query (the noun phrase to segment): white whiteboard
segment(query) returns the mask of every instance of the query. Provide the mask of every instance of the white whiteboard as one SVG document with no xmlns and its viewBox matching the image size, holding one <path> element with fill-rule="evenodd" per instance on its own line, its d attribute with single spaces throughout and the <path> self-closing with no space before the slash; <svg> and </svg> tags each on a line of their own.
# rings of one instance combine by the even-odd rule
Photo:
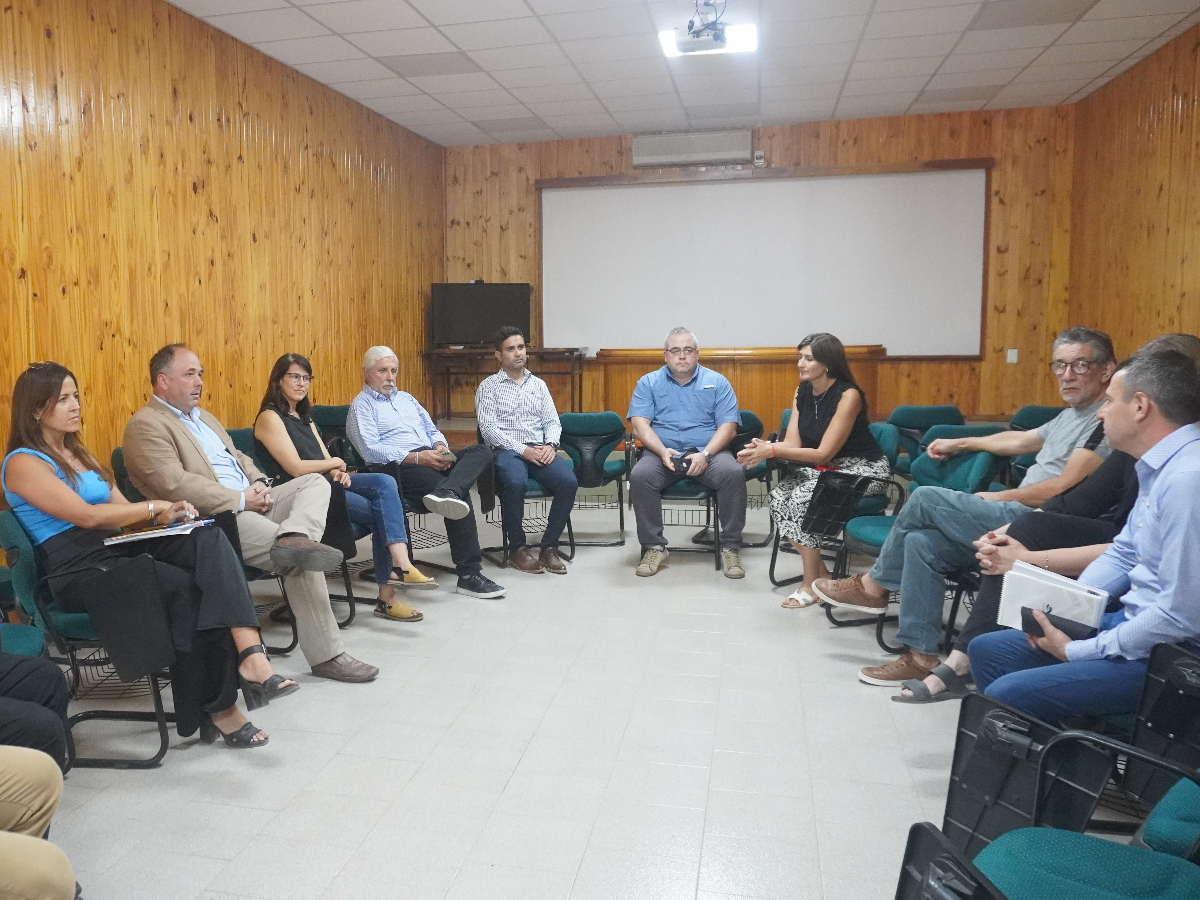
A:
<svg viewBox="0 0 1200 900">
<path fill-rule="evenodd" d="M 703 347 L 771 347 L 791 345 L 809 332 L 830 331 L 848 345 L 883 344 L 890 355 L 975 355 L 980 352 L 987 173 L 982 168 L 931 172 L 792 178 L 766 180 L 543 189 L 542 194 L 543 344 L 550 347 L 637 348 L 658 346 L 669 329 L 680 324 L 694 329 Z"/>
</svg>

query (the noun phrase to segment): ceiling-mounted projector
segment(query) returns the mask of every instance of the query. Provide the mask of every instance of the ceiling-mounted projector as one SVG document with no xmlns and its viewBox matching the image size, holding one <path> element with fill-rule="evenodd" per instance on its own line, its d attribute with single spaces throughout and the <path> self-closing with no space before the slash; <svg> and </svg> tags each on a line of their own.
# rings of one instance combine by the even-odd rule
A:
<svg viewBox="0 0 1200 900">
<path fill-rule="evenodd" d="M 685 32 L 681 29 L 675 29 L 675 39 L 676 47 L 680 53 L 707 52 L 726 49 L 727 45 L 725 30 L 723 26 L 716 24 L 693 29 Z"/>
</svg>

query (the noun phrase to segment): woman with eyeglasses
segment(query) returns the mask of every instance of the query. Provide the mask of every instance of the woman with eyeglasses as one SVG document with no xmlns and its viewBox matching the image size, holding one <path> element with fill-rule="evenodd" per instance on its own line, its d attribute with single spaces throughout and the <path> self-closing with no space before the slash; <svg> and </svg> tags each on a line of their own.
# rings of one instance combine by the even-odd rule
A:
<svg viewBox="0 0 1200 900">
<path fill-rule="evenodd" d="M 411 588 L 437 588 L 436 581 L 420 572 L 410 560 L 404 510 L 394 477 L 375 473 L 348 473 L 345 461 L 329 454 L 311 418 L 310 386 L 313 379 L 311 364 L 303 355 L 289 353 L 280 357 L 274 365 L 254 428 L 255 443 L 265 470 L 279 483 L 304 474 L 320 473 L 344 487 L 349 520 L 370 529 L 378 597 L 375 615 L 392 621 L 418 622 L 424 615 L 396 596 L 395 585 Z"/>
<path fill-rule="evenodd" d="M 811 587 L 814 580 L 830 576 L 819 549 L 819 539 L 801 528 L 822 467 L 885 480 L 891 477 L 887 459 L 869 429 L 866 395 L 853 379 L 841 340 L 829 333 L 818 333 L 805 336 L 798 346 L 798 369 L 800 384 L 794 396 L 786 434 L 782 441 L 768 442 L 756 439 L 738 455 L 738 461 L 747 467 L 772 457 L 801 465 L 770 492 L 770 511 L 782 536 L 788 539 L 803 561 L 803 579 L 799 588 L 781 603 L 784 608 L 805 608 L 821 602 Z M 886 487 L 881 481 L 868 488 L 868 494 L 882 493 Z"/>
<path fill-rule="evenodd" d="M 13 392 L 8 451 L 1 474 L 6 501 L 35 546 L 55 600 L 67 612 L 86 612 L 85 599 L 103 603 L 96 566 L 108 567 L 144 553 L 154 557 L 155 576 L 177 658 L 170 673 L 178 733 L 186 738 L 199 729 L 202 739 L 212 743 L 220 735 L 229 746 L 244 749 L 265 746 L 269 734 L 248 722 L 236 705 L 237 690 L 241 686 L 250 710 L 300 688 L 296 682 L 275 673 L 262 645 L 255 609 L 236 554 L 222 530 L 215 527 L 200 527 L 187 534 L 105 546 L 104 540 L 130 525 L 169 525 L 194 519 L 198 513 L 189 502 L 154 499 L 131 503 L 115 487 L 109 474 L 80 441 L 81 411 L 79 391 L 73 373 L 55 362 L 33 363 L 17 380 Z"/>
</svg>

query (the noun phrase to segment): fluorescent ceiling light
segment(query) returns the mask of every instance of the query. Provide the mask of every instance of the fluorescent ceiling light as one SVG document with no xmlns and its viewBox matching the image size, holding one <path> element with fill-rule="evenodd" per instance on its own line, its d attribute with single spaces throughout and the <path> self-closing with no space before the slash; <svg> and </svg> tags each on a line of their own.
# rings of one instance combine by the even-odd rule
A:
<svg viewBox="0 0 1200 900">
<path fill-rule="evenodd" d="M 676 46 L 676 34 L 674 29 L 659 32 L 659 39 L 665 55 L 671 57 L 747 52 L 754 52 L 757 48 L 757 30 L 754 24 L 725 26 L 726 48 L 694 52 L 686 54 L 681 53 Z"/>
</svg>

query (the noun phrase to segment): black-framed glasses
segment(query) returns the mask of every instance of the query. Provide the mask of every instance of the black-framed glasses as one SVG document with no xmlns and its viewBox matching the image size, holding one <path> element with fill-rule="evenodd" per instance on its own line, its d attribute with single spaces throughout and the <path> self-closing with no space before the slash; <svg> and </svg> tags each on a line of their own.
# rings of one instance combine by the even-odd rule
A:
<svg viewBox="0 0 1200 900">
<path fill-rule="evenodd" d="M 290 379 L 293 383 L 305 385 L 309 384 L 315 380 L 314 376 L 306 374 L 287 372 L 284 376 L 285 378 Z"/>
<path fill-rule="evenodd" d="M 1086 359 L 1080 358 L 1069 363 L 1059 360 L 1055 360 L 1051 362 L 1049 366 L 1050 370 L 1055 376 L 1059 376 L 1065 373 L 1069 367 L 1075 373 L 1080 375 L 1085 374 L 1093 367 L 1097 364 L 1095 360 Z"/>
</svg>

